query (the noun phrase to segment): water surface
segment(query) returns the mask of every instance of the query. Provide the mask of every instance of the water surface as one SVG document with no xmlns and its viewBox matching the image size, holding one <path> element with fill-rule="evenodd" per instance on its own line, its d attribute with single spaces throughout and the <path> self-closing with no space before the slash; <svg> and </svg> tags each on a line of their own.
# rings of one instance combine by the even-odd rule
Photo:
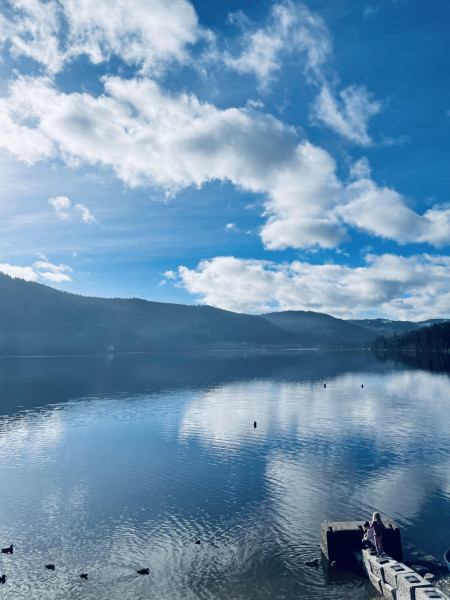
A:
<svg viewBox="0 0 450 600">
<path fill-rule="evenodd" d="M 361 355 L 304 352 L 271 354 L 141 355 L 112 358 L 0 359 L 1 402 L 0 407 L 0 546 L 15 545 L 14 555 L 1 555 L 0 571 L 8 576 L 0 597 L 20 599 L 245 599 L 365 599 L 367 592 L 365 580 L 353 574 L 331 571 L 324 560 L 318 569 L 305 568 L 304 561 L 319 556 L 321 521 L 367 519 L 375 509 L 398 522 L 406 554 L 415 547 L 440 558 L 447 546 L 450 514 L 449 375 Z M 136 569 L 149 567 L 150 576 L 139 576 Z M 57 565 L 54 572 L 44 569 L 49 561 Z M 78 578 L 83 571 L 89 574 L 88 582 Z"/>
</svg>

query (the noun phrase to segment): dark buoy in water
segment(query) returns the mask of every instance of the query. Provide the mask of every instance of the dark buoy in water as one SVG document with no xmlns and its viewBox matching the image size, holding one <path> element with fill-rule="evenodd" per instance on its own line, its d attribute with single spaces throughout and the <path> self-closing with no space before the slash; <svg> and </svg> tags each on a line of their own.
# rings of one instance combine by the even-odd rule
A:
<svg viewBox="0 0 450 600">
<path fill-rule="evenodd" d="M 317 559 L 306 560 L 304 564 L 307 566 L 312 567 L 318 567 L 319 563 L 319 559 L 315 558 Z"/>
<path fill-rule="evenodd" d="M 324 384 L 323 387 L 326 388 L 326 384 Z"/>
<path fill-rule="evenodd" d="M 253 424 L 254 428 L 258 427 L 257 426 L 257 422 L 255 420 Z"/>
<path fill-rule="evenodd" d="M 5 584 L 6 580 L 6 576 L 4 573 L 0 578 L 0 584 Z"/>
<path fill-rule="evenodd" d="M 86 580 L 88 579 L 88 574 L 86 573 L 82 573 L 81 575 L 80 573 L 80 578 L 82 578 Z"/>
<path fill-rule="evenodd" d="M 136 571 L 138 572 L 136 573 L 143 575 L 149 575 L 149 568 L 144 568 Z"/>
<path fill-rule="evenodd" d="M 46 563 L 45 568 L 51 570 L 55 570 L 55 565 L 53 564 L 47 564 Z"/>
</svg>

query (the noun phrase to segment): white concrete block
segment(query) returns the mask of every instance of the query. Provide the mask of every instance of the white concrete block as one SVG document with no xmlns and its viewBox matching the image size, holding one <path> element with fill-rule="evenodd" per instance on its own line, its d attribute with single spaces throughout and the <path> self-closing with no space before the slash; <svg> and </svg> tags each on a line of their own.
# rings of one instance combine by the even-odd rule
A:
<svg viewBox="0 0 450 600">
<path fill-rule="evenodd" d="M 381 580 L 382 596 L 388 600 L 397 600 L 397 593 L 396 588 L 385 582 L 385 581 Z"/>
<path fill-rule="evenodd" d="M 373 574 L 377 577 L 379 577 L 385 581 L 384 572 L 385 569 L 393 566 L 400 563 L 386 556 L 384 557 L 374 557 L 370 557 L 371 570 Z"/>
<path fill-rule="evenodd" d="M 415 592 L 419 588 L 429 588 L 429 582 L 415 572 L 410 573 L 399 573 L 396 578 L 397 600 L 416 600 Z"/>
<path fill-rule="evenodd" d="M 402 563 L 390 564 L 386 565 L 383 571 L 383 580 L 387 583 L 393 587 L 397 588 L 397 576 L 400 574 L 407 574 L 409 573 L 414 574 L 413 570 Z"/>
<path fill-rule="evenodd" d="M 363 561 L 364 567 L 367 573 L 371 572 L 371 566 L 370 562 L 372 557 L 376 557 L 376 552 L 369 549 L 363 549 L 362 552 Z"/>
<path fill-rule="evenodd" d="M 382 588 L 381 584 L 382 582 L 381 578 L 379 578 L 375 577 L 369 570 L 368 575 L 370 580 L 372 584 L 379 593 L 382 594 Z"/>
<path fill-rule="evenodd" d="M 420 588 L 416 590 L 415 599 L 418 600 L 449 600 L 449 597 L 440 590 L 435 587 L 430 587 L 428 588 Z"/>
</svg>

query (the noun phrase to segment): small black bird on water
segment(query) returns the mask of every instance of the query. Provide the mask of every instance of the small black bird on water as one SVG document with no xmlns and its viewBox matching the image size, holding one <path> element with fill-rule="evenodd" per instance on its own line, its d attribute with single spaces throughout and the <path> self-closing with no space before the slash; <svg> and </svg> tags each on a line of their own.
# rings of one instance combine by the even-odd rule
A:
<svg viewBox="0 0 450 600">
<path fill-rule="evenodd" d="M 138 572 L 136 573 L 143 575 L 149 575 L 149 568 L 144 568 L 136 571 Z"/>
<path fill-rule="evenodd" d="M 325 388 L 326 388 L 326 383 L 322 386 Z"/>
<path fill-rule="evenodd" d="M 258 427 L 257 426 L 257 422 L 255 420 L 253 424 L 254 428 Z"/>
<path fill-rule="evenodd" d="M 0 578 L 0 584 L 5 584 L 6 580 L 6 576 L 4 573 Z"/>
<path fill-rule="evenodd" d="M 317 559 L 308 560 L 303 563 L 307 566 L 314 567 L 318 567 L 319 563 L 319 559 L 315 558 Z"/>
<path fill-rule="evenodd" d="M 198 539 L 196 539 L 195 542 L 195 544 L 201 544 L 201 541 Z"/>
<path fill-rule="evenodd" d="M 45 565 L 46 569 L 53 570 L 55 570 L 55 565 L 53 564 L 47 564 Z"/>
<path fill-rule="evenodd" d="M 80 578 L 82 578 L 86 580 L 88 579 L 88 574 L 86 573 L 82 573 L 81 575 L 80 573 Z"/>
<path fill-rule="evenodd" d="M 13 554 L 13 546 L 12 544 L 7 548 L 5 548 L 1 549 L 1 553 L 5 553 Z"/>
</svg>

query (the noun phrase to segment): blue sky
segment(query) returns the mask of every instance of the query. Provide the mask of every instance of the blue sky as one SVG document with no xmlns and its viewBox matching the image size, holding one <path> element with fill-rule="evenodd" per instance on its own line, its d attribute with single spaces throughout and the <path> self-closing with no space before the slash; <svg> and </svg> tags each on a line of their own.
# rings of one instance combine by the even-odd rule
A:
<svg viewBox="0 0 450 600">
<path fill-rule="evenodd" d="M 450 3 L 438 2 L 426 5 L 420 0 L 311 0 L 307 2 L 148 0 L 4 0 L 0 10 L 0 219 L 0 271 L 84 295 L 131 297 L 182 303 L 206 303 L 233 311 L 315 310 L 346 318 L 375 317 L 416 320 L 450 316 L 450 203 L 448 192 L 450 105 L 449 86 L 450 58 Z"/>
</svg>

